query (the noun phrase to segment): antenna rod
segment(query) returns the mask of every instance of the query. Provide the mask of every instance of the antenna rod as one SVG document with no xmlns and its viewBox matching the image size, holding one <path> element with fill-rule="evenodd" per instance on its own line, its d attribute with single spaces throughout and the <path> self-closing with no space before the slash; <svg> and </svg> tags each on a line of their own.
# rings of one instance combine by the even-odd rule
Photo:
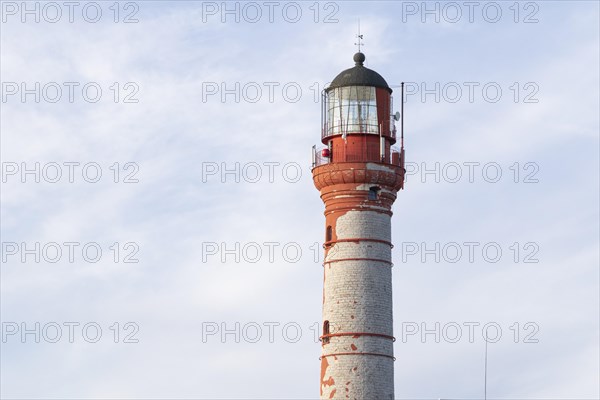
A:
<svg viewBox="0 0 600 400">
<path fill-rule="evenodd" d="M 401 82 L 401 149 L 405 148 L 404 147 L 404 97 L 404 82 Z"/>
<path fill-rule="evenodd" d="M 361 42 L 360 25 L 360 19 L 358 19 L 358 36 L 357 34 L 358 40 L 358 52 L 360 52 Z"/>
<path fill-rule="evenodd" d="M 487 351 L 488 345 L 487 336 L 485 339 L 485 358 L 484 377 L 484 400 L 487 400 Z"/>
<path fill-rule="evenodd" d="M 363 39 L 363 35 L 360 32 L 360 19 L 358 19 L 358 33 L 356 36 L 357 40 L 358 38 L 357 43 L 354 44 L 358 46 L 358 51 L 360 54 L 361 50 L 361 45 L 364 44 L 360 41 Z"/>
</svg>

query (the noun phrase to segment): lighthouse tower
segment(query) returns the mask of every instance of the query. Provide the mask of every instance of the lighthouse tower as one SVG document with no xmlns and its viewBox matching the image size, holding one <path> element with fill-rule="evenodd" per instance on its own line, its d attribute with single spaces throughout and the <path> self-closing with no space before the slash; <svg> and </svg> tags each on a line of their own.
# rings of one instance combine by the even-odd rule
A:
<svg viewBox="0 0 600 400">
<path fill-rule="evenodd" d="M 313 180 L 325 205 L 325 242 L 321 371 L 320 378 L 320 394 L 322 399 L 394 399 L 393 313 L 392 308 L 391 207 L 404 180 L 404 152 L 401 138 L 400 148 L 391 147 L 397 142 L 395 123 L 399 118 L 399 113 L 392 114 L 392 90 L 380 74 L 364 66 L 365 55 L 359 51 L 354 56 L 355 66 L 341 72 L 322 93 L 322 149 L 313 148 Z"/>
</svg>

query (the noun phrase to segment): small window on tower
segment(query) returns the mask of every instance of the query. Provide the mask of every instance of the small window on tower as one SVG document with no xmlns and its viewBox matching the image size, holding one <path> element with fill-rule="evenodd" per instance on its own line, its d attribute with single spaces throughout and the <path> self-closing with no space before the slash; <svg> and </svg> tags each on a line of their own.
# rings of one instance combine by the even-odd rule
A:
<svg viewBox="0 0 600 400">
<path fill-rule="evenodd" d="M 379 196 L 379 194 L 380 188 L 376 186 L 372 186 L 374 187 L 370 187 L 368 197 L 369 200 L 377 200 Z"/>
<path fill-rule="evenodd" d="M 332 241 L 332 226 L 327 226 L 326 231 L 326 242 L 328 242 Z"/>
<path fill-rule="evenodd" d="M 324 344 L 328 344 L 329 342 L 329 338 L 330 330 L 329 321 L 327 320 L 325 320 L 323 324 L 323 332 L 322 343 Z"/>
</svg>

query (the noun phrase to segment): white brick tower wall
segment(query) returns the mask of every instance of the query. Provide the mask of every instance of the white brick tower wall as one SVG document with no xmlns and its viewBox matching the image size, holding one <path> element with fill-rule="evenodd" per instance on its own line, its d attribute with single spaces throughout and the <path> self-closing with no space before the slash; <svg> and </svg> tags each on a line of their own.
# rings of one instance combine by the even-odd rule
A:
<svg viewBox="0 0 600 400">
<path fill-rule="evenodd" d="M 324 326 L 322 345 L 320 394 L 322 399 L 394 399 L 393 376 L 394 372 L 391 258 L 391 208 L 399 186 L 400 172 L 397 167 L 370 163 L 354 163 L 345 173 L 333 164 L 313 170 L 316 185 L 326 206 L 326 232 L 324 270 L 323 309 L 323 323 L 329 325 L 329 334 Z M 371 187 L 379 188 L 376 200 L 368 195 Z M 356 174 L 357 170 L 365 173 Z"/>
</svg>

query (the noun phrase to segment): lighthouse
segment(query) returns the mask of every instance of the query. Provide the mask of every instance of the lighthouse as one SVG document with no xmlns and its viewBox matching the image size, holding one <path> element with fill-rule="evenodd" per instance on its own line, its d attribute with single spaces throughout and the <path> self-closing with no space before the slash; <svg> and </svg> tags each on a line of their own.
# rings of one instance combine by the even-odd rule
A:
<svg viewBox="0 0 600 400">
<path fill-rule="evenodd" d="M 321 346 L 320 395 L 322 399 L 394 399 L 394 373 L 393 328 L 391 208 L 404 181 L 404 154 L 402 133 L 398 148 L 395 122 L 401 118 L 399 113 L 393 113 L 392 90 L 380 74 L 364 66 L 365 55 L 360 51 L 353 56 L 355 66 L 339 73 L 322 93 L 321 138 L 324 147 L 313 146 L 312 171 L 314 183 L 325 206 L 325 223 L 323 297 Z"/>
</svg>

